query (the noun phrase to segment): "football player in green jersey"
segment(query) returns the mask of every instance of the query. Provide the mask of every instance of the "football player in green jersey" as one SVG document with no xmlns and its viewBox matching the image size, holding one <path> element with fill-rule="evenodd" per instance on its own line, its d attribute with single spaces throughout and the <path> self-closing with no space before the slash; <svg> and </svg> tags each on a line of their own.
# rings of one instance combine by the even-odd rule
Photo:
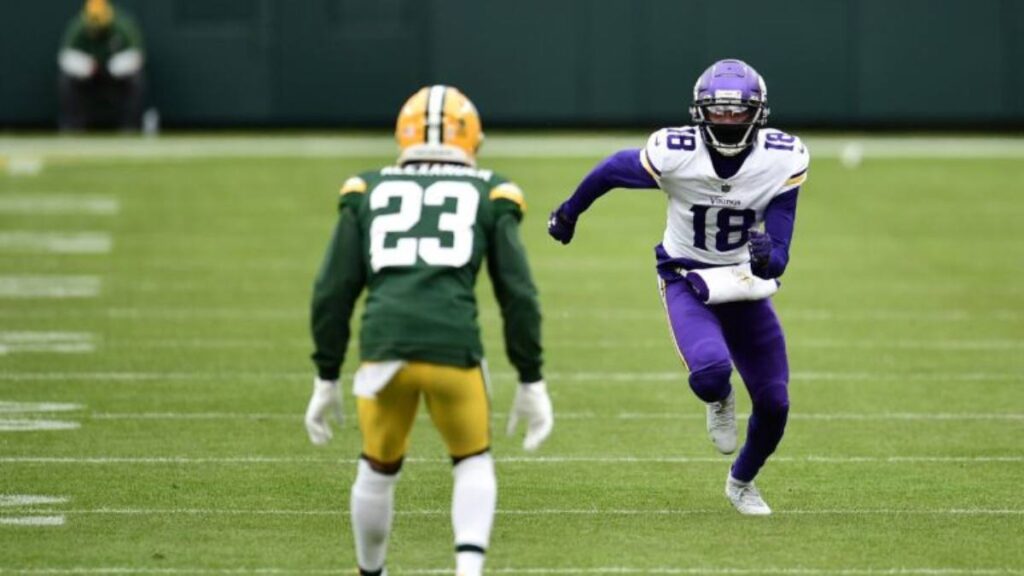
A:
<svg viewBox="0 0 1024 576">
<path fill-rule="evenodd" d="M 133 18 L 107 0 L 87 0 L 81 12 L 68 24 L 58 58 L 60 70 L 58 85 L 60 100 L 60 128 L 66 131 L 99 128 L 133 129 L 141 127 L 144 85 L 143 69 L 145 60 L 142 36 Z"/>
<path fill-rule="evenodd" d="M 476 167 L 475 156 L 483 137 L 479 117 L 473 103 L 455 88 L 437 85 L 421 89 L 406 102 L 398 116 L 396 135 L 401 152 L 397 164 L 351 177 L 342 185 L 338 221 L 313 290 L 311 327 L 316 349 L 312 357 L 318 371 L 305 420 L 311 442 L 322 445 L 332 437 L 326 416 L 340 417 L 339 374 L 350 335 L 349 322 L 357 298 L 365 288 L 367 292 L 360 333 L 361 364 L 353 378 L 363 450 L 351 494 L 351 515 L 360 575 L 383 574 L 393 509 L 393 494 L 421 396 L 452 457 L 454 482 L 452 511 L 457 575 L 481 575 L 495 509 L 496 485 L 490 447 L 489 400 L 474 288 L 476 277 L 485 259 L 502 315 L 507 353 L 520 378 L 507 427 L 511 435 L 520 419 L 526 423 L 525 449 L 535 449 L 552 432 L 553 412 L 541 371 L 540 308 L 518 229 L 526 203 L 518 186 L 490 171 Z"/>
</svg>

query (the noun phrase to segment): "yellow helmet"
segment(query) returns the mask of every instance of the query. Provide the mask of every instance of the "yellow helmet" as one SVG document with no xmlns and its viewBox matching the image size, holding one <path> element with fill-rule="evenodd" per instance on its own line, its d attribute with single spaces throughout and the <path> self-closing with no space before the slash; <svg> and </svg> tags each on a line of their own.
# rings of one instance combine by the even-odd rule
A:
<svg viewBox="0 0 1024 576">
<path fill-rule="evenodd" d="M 418 161 L 450 162 L 474 166 L 476 154 L 483 140 L 483 134 L 479 115 L 474 105 L 464 94 L 454 87 L 442 85 L 433 85 L 419 90 L 405 102 L 398 116 L 395 135 L 400 149 L 399 164 Z"/>
<path fill-rule="evenodd" d="M 83 12 L 85 20 L 88 26 L 92 28 L 104 28 L 110 25 L 114 17 L 113 8 L 107 0 L 87 0 Z"/>
</svg>

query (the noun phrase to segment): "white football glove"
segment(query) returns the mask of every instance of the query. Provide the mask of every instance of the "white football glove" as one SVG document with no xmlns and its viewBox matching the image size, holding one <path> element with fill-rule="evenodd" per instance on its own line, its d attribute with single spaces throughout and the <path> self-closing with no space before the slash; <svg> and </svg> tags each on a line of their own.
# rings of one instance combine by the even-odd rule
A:
<svg viewBox="0 0 1024 576">
<path fill-rule="evenodd" d="M 523 445 L 524 449 L 531 451 L 537 449 L 540 445 L 550 434 L 553 428 L 554 420 L 552 403 L 548 395 L 545 382 L 543 380 L 530 384 L 523 383 L 518 386 L 509 417 L 506 431 L 509 436 L 513 435 L 520 419 L 526 422 L 526 433 Z"/>
<path fill-rule="evenodd" d="M 325 445 L 333 436 L 327 417 L 331 415 L 340 426 L 343 422 L 342 403 L 339 382 L 335 380 L 323 380 L 318 377 L 314 379 L 313 392 L 305 414 L 305 426 L 311 442 L 315 445 Z"/>
</svg>

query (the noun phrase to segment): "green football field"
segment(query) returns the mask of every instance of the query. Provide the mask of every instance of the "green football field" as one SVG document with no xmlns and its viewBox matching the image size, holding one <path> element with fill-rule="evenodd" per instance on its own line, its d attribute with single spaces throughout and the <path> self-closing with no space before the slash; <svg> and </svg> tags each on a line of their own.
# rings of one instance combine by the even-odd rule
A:
<svg viewBox="0 0 1024 576">
<path fill-rule="evenodd" d="M 1024 139 L 809 139 L 813 164 L 801 197 L 791 263 L 775 302 L 786 330 L 792 374 L 790 423 L 781 447 L 757 480 L 774 516 L 740 517 L 721 493 L 730 460 L 714 451 L 704 432 L 703 406 L 690 391 L 659 301 L 651 251 L 664 230 L 665 200 L 659 191 L 615 191 L 582 218 L 571 246 L 558 245 L 545 234 L 546 215 L 602 155 L 643 142 L 643 135 L 554 137 L 489 134 L 481 163 L 519 182 L 530 206 L 522 231 L 539 288 L 544 315 L 545 373 L 556 409 L 555 432 L 539 452 L 527 453 L 502 431 L 516 381 L 501 344 L 501 321 L 484 273 L 479 284 L 480 315 L 493 378 L 494 446 L 501 491 L 487 568 L 499 574 L 950 575 L 1024 575 Z M 353 346 L 346 367 L 345 423 L 327 448 L 312 447 L 301 423 L 312 380 L 307 308 L 311 283 L 333 224 L 337 188 L 352 173 L 392 161 L 392 145 L 385 136 L 347 137 L 174 137 L 157 140 L 1 138 L 0 184 L 0 574 L 273 574 L 352 573 L 355 566 L 347 509 L 359 443 L 348 379 L 358 358 Z M 452 573 L 450 464 L 438 435 L 424 416 L 418 423 L 399 489 L 388 567 L 393 575 Z M 742 431 L 750 403 L 739 393 Z"/>
</svg>

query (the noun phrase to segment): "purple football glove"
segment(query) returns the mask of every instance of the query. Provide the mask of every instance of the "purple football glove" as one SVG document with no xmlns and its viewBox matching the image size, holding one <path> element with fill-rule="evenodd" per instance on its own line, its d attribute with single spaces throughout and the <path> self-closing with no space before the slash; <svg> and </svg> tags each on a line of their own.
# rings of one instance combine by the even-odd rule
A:
<svg viewBox="0 0 1024 576">
<path fill-rule="evenodd" d="M 569 244 L 573 237 L 576 223 L 576 219 L 570 217 L 564 213 L 561 207 L 552 212 L 549 218 L 548 225 L 548 234 L 563 244 Z"/>
<path fill-rule="evenodd" d="M 771 252 L 773 247 L 772 241 L 770 235 L 756 230 L 750 230 L 748 247 L 751 263 L 751 268 L 755 274 L 766 269 L 770 261 Z"/>
</svg>

